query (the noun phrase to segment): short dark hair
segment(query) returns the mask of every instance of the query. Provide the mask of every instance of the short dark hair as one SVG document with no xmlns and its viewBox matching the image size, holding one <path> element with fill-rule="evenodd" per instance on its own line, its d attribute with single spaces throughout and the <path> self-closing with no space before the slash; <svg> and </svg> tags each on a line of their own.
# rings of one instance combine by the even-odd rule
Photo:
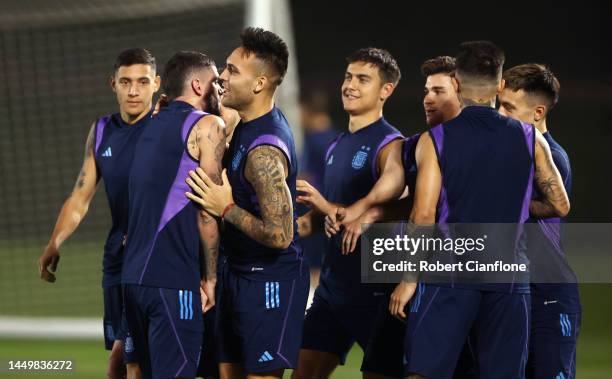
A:
<svg viewBox="0 0 612 379">
<path fill-rule="evenodd" d="M 383 82 L 397 85 L 401 77 L 401 73 L 398 64 L 392 55 L 387 50 L 371 47 L 359 49 L 350 54 L 346 59 L 348 64 L 356 62 L 364 62 L 372 64 L 378 68 Z"/>
<path fill-rule="evenodd" d="M 453 76 L 456 68 L 456 60 L 454 57 L 446 56 L 439 56 L 427 60 L 422 64 L 420 68 L 421 74 L 425 77 L 441 73 Z"/>
<path fill-rule="evenodd" d="M 527 93 L 543 96 L 548 103 L 548 107 L 552 109 L 558 101 L 560 89 L 560 83 L 548 66 L 542 64 L 530 63 L 516 66 L 509 69 L 504 72 L 503 77 L 505 81 L 505 87 L 515 91 L 522 90 Z"/>
<path fill-rule="evenodd" d="M 274 84 L 280 85 L 287 71 L 289 54 L 287 45 L 277 34 L 260 28 L 250 27 L 246 27 L 241 34 L 241 46 L 245 51 L 247 55 L 254 54 L 257 58 L 261 60 L 268 66 L 272 68 L 274 72 L 278 77 Z"/>
<path fill-rule="evenodd" d="M 500 78 L 505 60 L 505 55 L 502 49 L 493 43 L 488 41 L 469 41 L 460 44 L 459 51 L 456 57 L 456 71 L 461 75 L 492 81 Z"/>
<path fill-rule="evenodd" d="M 141 48 L 131 48 L 122 51 L 117 57 L 114 64 L 114 72 L 116 72 L 120 67 L 125 66 L 129 66 L 137 64 L 143 64 L 151 66 L 152 70 L 156 70 L 156 62 L 155 58 L 147 49 Z"/>
<path fill-rule="evenodd" d="M 165 65 L 162 80 L 163 93 L 167 96 L 169 102 L 183 94 L 184 89 L 187 78 L 193 71 L 200 69 L 208 68 L 215 66 L 215 62 L 211 58 L 204 54 L 196 51 L 181 51 L 174 54 Z"/>
</svg>

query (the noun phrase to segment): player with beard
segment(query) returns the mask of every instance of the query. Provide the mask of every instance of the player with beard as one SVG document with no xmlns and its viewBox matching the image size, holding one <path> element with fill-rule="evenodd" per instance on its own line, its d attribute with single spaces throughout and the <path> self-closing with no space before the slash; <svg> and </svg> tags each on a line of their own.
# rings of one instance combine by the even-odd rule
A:
<svg viewBox="0 0 612 379">
<path fill-rule="evenodd" d="M 190 51 L 178 52 L 166 63 L 163 76 L 168 105 L 161 109 L 142 136 L 137 148 L 130 176 L 129 193 L 129 223 L 122 279 L 124 291 L 127 332 L 124 351 L 135 357 L 145 378 L 170 378 L 195 376 L 201 350 L 203 326 L 202 313 L 214 305 L 214 289 L 216 281 L 216 264 L 219 235 L 216 220 L 187 199 L 184 194 L 189 188 L 185 182 L 189 171 L 199 167 L 214 181 L 221 183 L 221 164 L 226 139 L 224 122 L 218 117 L 220 88 L 215 63 L 203 53 Z M 199 257 L 202 248 L 205 257 Z"/>
</svg>

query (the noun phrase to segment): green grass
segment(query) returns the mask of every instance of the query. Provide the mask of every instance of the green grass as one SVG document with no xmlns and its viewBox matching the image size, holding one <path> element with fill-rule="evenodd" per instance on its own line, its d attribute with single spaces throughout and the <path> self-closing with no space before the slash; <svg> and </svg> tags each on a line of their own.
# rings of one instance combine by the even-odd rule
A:
<svg viewBox="0 0 612 379">
<path fill-rule="evenodd" d="M 38 279 L 35 262 L 42 250 L 42 246 L 22 245 L 0 241 L 0 315 L 39 316 L 102 317 L 101 266 L 101 247 L 100 243 L 70 242 L 63 249 L 58 274 L 58 281 L 52 285 Z M 24 377 L 33 378 L 63 377 L 84 379 L 105 377 L 107 354 L 101 341 L 0 340 L 0 378 Z M 612 329 L 609 324 L 612 319 L 612 284 L 589 284 L 581 286 L 583 309 L 583 318 L 578 350 L 578 379 L 604 379 L 612 377 Z M 72 374 L 9 374 L 5 371 L 8 359 L 74 359 L 75 369 Z M 360 377 L 359 369 L 363 353 L 356 346 L 349 354 L 346 365 L 338 368 L 332 378 L 347 379 Z"/>
<path fill-rule="evenodd" d="M 108 354 L 103 348 L 101 341 L 35 341 L 13 340 L 0 340 L 0 378 L 26 377 L 31 378 L 59 378 L 63 377 L 85 379 L 103 378 L 106 368 L 106 361 Z M 609 337 L 595 337 L 586 335 L 580 339 L 578 355 L 578 366 L 577 377 L 581 379 L 604 379 L 609 378 L 612 371 L 612 366 Z M 69 359 L 74 361 L 74 371 L 68 374 L 46 373 L 7 373 L 6 369 L 8 359 L 28 359 L 65 360 Z M 360 378 L 359 368 L 363 354 L 358 347 L 353 347 L 347 359 L 347 364 L 338 368 L 332 377 L 336 379 L 343 379 Z M 289 371 L 284 377 L 289 378 Z"/>
</svg>

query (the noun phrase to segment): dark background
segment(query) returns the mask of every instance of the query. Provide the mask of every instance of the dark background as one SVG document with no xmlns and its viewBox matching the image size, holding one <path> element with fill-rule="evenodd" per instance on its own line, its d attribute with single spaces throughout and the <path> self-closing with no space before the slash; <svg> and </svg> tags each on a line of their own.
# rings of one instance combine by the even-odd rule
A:
<svg viewBox="0 0 612 379">
<path fill-rule="evenodd" d="M 608 61 L 610 45 L 608 13 L 601 7 L 582 2 L 569 7 L 558 2 L 548 4 L 540 2 L 521 3 L 500 1 L 479 4 L 472 2 L 434 2 L 422 3 L 398 1 L 297 1 L 292 2 L 299 75 L 303 90 L 315 86 L 325 88 L 333 101 L 331 113 L 339 129 L 346 130 L 348 118 L 341 108 L 340 88 L 346 66 L 344 58 L 351 52 L 361 47 L 372 46 L 386 49 L 394 55 L 402 71 L 402 78 L 398 88 L 385 106 L 385 118 L 408 136 L 425 129 L 422 101 L 424 78 L 420 77 L 419 67 L 424 60 L 440 55 L 454 55 L 459 44 L 467 40 L 492 40 L 506 51 L 506 69 L 518 64 L 533 62 L 548 64 L 560 80 L 562 89 L 558 105 L 548 115 L 548 128 L 554 137 L 567 151 L 571 161 L 573 173 L 572 209 L 569 219 L 574 222 L 602 222 L 611 220 L 612 207 L 608 199 L 610 180 L 609 140 L 612 135 L 609 125 L 612 120 L 612 76 Z"/>
</svg>

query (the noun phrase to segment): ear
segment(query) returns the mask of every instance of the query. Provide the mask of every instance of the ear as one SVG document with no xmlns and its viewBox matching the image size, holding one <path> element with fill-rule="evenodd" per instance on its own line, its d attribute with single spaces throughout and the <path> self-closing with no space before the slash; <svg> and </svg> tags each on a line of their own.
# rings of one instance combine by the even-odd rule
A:
<svg viewBox="0 0 612 379">
<path fill-rule="evenodd" d="M 538 122 L 544 118 L 545 118 L 547 110 L 547 107 L 544 105 L 539 105 L 535 107 L 534 114 L 534 121 L 537 122 Z"/>
<path fill-rule="evenodd" d="M 383 102 L 384 101 L 391 96 L 395 88 L 395 85 L 392 83 L 385 83 L 382 87 L 380 93 L 380 98 Z"/>
<path fill-rule="evenodd" d="M 157 74 L 154 80 L 154 93 L 155 93 L 160 89 L 161 83 L 161 77 L 158 75 Z"/>
<path fill-rule="evenodd" d="M 505 80 L 503 79 L 502 78 L 498 85 L 497 90 L 497 92 L 498 94 L 502 92 L 505 87 Z"/>
<path fill-rule="evenodd" d="M 109 83 L 114 93 L 115 92 L 116 94 L 116 82 L 114 74 L 109 77 Z"/>
<path fill-rule="evenodd" d="M 268 82 L 268 78 L 265 76 L 260 76 L 255 79 L 255 80 L 253 84 L 253 91 L 256 95 L 262 91 L 266 88 L 269 83 Z"/>
<path fill-rule="evenodd" d="M 191 80 L 191 87 L 194 92 L 198 97 L 202 96 L 204 89 L 203 90 L 200 80 L 197 78 L 195 78 Z"/>
</svg>

